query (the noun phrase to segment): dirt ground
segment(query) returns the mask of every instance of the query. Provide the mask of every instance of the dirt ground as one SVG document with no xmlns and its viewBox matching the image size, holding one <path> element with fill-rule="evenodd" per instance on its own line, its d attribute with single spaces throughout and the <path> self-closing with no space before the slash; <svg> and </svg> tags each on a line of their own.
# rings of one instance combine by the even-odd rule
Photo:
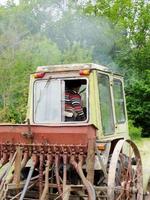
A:
<svg viewBox="0 0 150 200">
<path fill-rule="evenodd" d="M 150 176 L 150 138 L 142 138 L 141 140 L 135 141 L 134 141 L 137 145 L 140 151 L 141 156 L 142 160 L 143 169 L 144 179 L 144 186 L 148 180 Z M 149 196 L 144 199 L 146 200 L 150 200 L 150 194 Z M 150 189 L 149 187 L 149 191 L 150 193 Z"/>
</svg>

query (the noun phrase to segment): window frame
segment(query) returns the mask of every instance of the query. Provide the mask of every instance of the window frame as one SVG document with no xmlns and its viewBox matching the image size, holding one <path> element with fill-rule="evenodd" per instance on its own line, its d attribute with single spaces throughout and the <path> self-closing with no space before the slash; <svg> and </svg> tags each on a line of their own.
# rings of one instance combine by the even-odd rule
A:
<svg viewBox="0 0 150 200">
<path fill-rule="evenodd" d="M 66 78 L 61 79 L 65 81 L 68 80 L 86 80 L 86 84 L 87 82 L 86 87 L 87 85 L 86 92 L 86 106 L 87 110 L 86 115 L 87 113 L 86 120 L 82 121 L 67 121 L 66 122 L 64 121 L 60 123 L 70 124 L 74 123 L 73 124 L 75 123 L 76 124 L 81 123 L 85 123 L 89 122 L 89 109 L 90 111 L 89 106 L 89 97 L 88 99 L 89 95 L 89 79 L 86 77 L 73 77 L 75 78 L 71 77 L 64 77 Z"/>
<path fill-rule="evenodd" d="M 89 122 L 89 97 L 88 99 L 89 93 L 89 79 L 86 77 L 60 77 L 56 78 L 51 77 L 51 79 L 58 79 L 61 83 L 61 98 L 62 96 L 61 103 L 61 115 L 62 115 L 64 103 L 62 105 L 62 102 L 64 102 L 63 96 L 63 92 L 65 92 L 65 84 L 62 84 L 62 81 L 69 80 L 86 80 L 86 106 L 87 110 L 86 115 L 87 113 L 86 120 L 82 121 L 63 121 L 63 116 L 61 116 L 61 121 L 59 122 L 36 122 L 35 120 L 35 116 L 34 111 L 35 113 L 35 106 L 34 108 L 35 104 L 34 102 L 35 96 L 35 83 L 38 81 L 46 81 L 47 83 L 48 79 L 38 79 L 33 82 L 33 87 L 32 92 L 33 90 L 32 99 L 32 115 L 33 123 L 38 124 L 78 124 L 85 123 Z"/>
<path fill-rule="evenodd" d="M 122 124 L 126 123 L 126 115 L 125 102 L 125 98 L 123 86 L 123 82 L 117 77 L 114 77 L 113 80 L 113 88 L 112 86 L 113 92 L 114 103 L 115 115 L 116 123 L 118 124 Z M 114 86 L 115 84 L 115 79 L 116 81 L 121 83 L 121 95 L 123 100 L 123 104 L 122 109 L 123 107 L 124 120 L 122 121 L 118 120 L 117 117 L 116 111 L 115 96 Z"/>
<path fill-rule="evenodd" d="M 98 71 L 97 74 L 98 91 L 99 100 L 99 104 L 100 110 L 99 110 L 101 118 L 101 125 L 103 133 L 103 134 L 106 138 L 108 135 L 108 137 L 115 134 L 115 118 L 114 114 L 113 101 L 112 93 L 111 80 L 111 76 L 110 78 L 109 74 L 101 72 L 102 71 Z M 103 121 L 102 117 L 103 118 L 102 114 L 102 110 L 100 100 L 100 95 L 99 80 L 99 75 L 103 75 L 107 77 L 108 77 L 109 89 L 109 98 L 111 105 L 110 103 L 111 107 L 112 121 L 112 132 L 108 132 L 110 133 L 104 131 L 103 127 L 103 123 L 102 119 Z"/>
</svg>

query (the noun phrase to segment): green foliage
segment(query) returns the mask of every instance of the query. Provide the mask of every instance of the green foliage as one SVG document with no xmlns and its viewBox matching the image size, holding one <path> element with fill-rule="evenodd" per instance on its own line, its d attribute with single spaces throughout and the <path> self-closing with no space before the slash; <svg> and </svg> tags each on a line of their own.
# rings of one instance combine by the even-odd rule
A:
<svg viewBox="0 0 150 200">
<path fill-rule="evenodd" d="M 96 5 L 92 5 L 92 3 L 88 3 L 87 8 L 86 6 L 85 11 L 88 15 L 103 16 L 107 17 L 111 21 L 114 34 L 118 36 L 118 40 L 115 40 L 114 45 L 111 50 L 111 55 L 114 62 L 118 64 L 120 70 L 125 76 L 127 100 L 127 106 L 128 110 L 129 118 L 134 121 L 134 126 L 138 127 L 142 127 L 143 134 L 150 135 L 149 123 L 150 121 L 149 112 L 150 114 L 150 107 L 149 103 L 150 95 L 149 87 L 150 83 L 149 69 L 150 63 L 150 11 L 150 4 L 145 2 L 144 0 L 135 1 L 129 0 L 114 0 L 116 1 L 108 0 L 97 0 Z"/>
<path fill-rule="evenodd" d="M 37 66 L 44 65 L 56 64 L 65 63 L 82 62 L 86 61 L 89 62 L 93 59 L 91 57 L 92 51 L 85 48 L 81 47 L 79 43 L 69 43 L 66 49 L 60 48 L 54 39 L 54 37 L 49 38 L 45 32 L 43 23 L 45 23 L 45 11 L 39 10 L 39 3 L 45 3 L 40 5 L 42 6 L 45 5 L 46 1 L 38 0 L 40 1 L 31 1 L 31 4 L 27 1 L 21 1 L 20 5 L 16 6 L 12 1 L 7 4 L 7 7 L 1 7 L 0 10 L 1 23 L 0 26 L 0 122 L 22 123 L 25 120 L 28 91 L 29 77 L 30 73 L 34 72 Z M 53 2 L 48 2 L 50 6 Z M 51 23 L 54 24 L 54 21 Z M 50 23 L 47 24 L 50 26 Z"/>
<path fill-rule="evenodd" d="M 150 4 L 143 0 L 134 1 L 130 0 L 97 0 L 95 6 L 89 1 L 83 5 L 76 4 L 76 1 L 70 0 L 67 9 L 63 7 L 62 1 L 58 0 L 20 0 L 20 4 L 16 6 L 13 0 L 9 0 L 6 6 L 0 6 L 0 17 L 1 21 L 0 26 L 0 122 L 23 122 L 26 113 L 27 95 L 29 79 L 29 74 L 34 71 L 38 65 L 46 65 L 64 63 L 77 63 L 94 62 L 110 66 L 114 66 L 125 75 L 128 115 L 135 127 L 142 127 L 143 133 L 149 133 L 149 113 L 150 109 L 149 100 L 150 70 L 149 72 L 150 60 Z M 134 128 L 131 124 L 131 133 L 135 132 L 139 135 L 139 128 L 133 132 Z"/>
<path fill-rule="evenodd" d="M 134 122 L 133 120 L 129 120 L 128 122 L 129 132 L 130 138 L 133 140 L 140 140 L 142 131 L 142 128 L 140 127 L 135 127 Z"/>
<path fill-rule="evenodd" d="M 150 114 L 149 116 L 150 110 L 150 106 L 149 102 L 150 96 L 150 70 L 146 70 L 147 74 L 143 77 L 145 77 L 145 80 L 137 80 L 137 79 L 133 81 L 128 85 L 126 89 L 127 93 L 127 102 L 128 114 L 130 119 L 134 120 L 135 125 L 143 128 L 143 135 L 148 135 L 150 131 L 150 125 L 149 127 L 150 118 Z"/>
<path fill-rule="evenodd" d="M 65 50 L 63 54 L 62 63 L 88 63 L 92 62 L 92 50 L 90 51 L 89 49 L 85 49 L 81 48 L 80 44 L 78 43 L 74 43 L 72 46 Z"/>
</svg>

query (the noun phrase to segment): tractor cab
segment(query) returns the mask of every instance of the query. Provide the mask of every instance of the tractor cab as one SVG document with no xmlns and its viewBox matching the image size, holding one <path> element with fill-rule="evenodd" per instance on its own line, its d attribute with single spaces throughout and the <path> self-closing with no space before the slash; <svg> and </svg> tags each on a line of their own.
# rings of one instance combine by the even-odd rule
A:
<svg viewBox="0 0 150 200">
<path fill-rule="evenodd" d="M 123 85 L 123 77 L 117 74 L 113 74 L 111 70 L 103 66 L 94 64 L 72 64 L 68 65 L 42 66 L 37 68 L 36 72 L 31 75 L 30 88 L 29 98 L 28 105 L 28 111 L 27 118 L 29 118 L 31 124 L 42 124 L 49 125 L 72 124 L 76 125 L 89 123 L 94 125 L 97 129 L 97 138 L 107 138 L 111 137 L 115 138 L 122 137 L 128 137 L 127 124 L 127 118 Z M 84 118 L 71 117 L 73 115 L 77 115 L 76 111 L 71 113 L 66 112 L 66 96 L 66 90 L 73 85 L 75 87 L 79 85 L 78 89 L 78 93 L 80 96 L 80 106 L 76 95 L 72 97 L 75 105 L 80 111 L 84 112 Z M 70 115 L 70 120 L 66 120 L 66 115 Z"/>
</svg>

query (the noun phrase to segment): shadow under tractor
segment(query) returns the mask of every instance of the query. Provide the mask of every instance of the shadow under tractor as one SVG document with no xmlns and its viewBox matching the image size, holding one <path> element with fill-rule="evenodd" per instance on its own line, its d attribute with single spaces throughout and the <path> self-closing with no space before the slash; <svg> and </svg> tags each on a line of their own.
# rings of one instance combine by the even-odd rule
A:
<svg viewBox="0 0 150 200">
<path fill-rule="evenodd" d="M 123 86 L 123 77 L 103 66 L 94 64 L 71 64 L 65 65 L 44 66 L 38 67 L 35 73 L 31 74 L 29 92 L 26 122 L 25 124 L 0 124 L 0 199 L 3 200 L 58 200 L 139 200 L 143 200 L 143 177 L 141 160 L 139 151 L 135 144 L 129 139 L 127 115 L 125 104 L 125 96 Z M 78 86 L 80 82 L 80 87 L 75 91 L 70 100 L 66 93 L 70 85 Z M 77 115 L 85 115 L 83 117 Z M 68 105 L 68 110 L 65 109 Z"/>
</svg>

